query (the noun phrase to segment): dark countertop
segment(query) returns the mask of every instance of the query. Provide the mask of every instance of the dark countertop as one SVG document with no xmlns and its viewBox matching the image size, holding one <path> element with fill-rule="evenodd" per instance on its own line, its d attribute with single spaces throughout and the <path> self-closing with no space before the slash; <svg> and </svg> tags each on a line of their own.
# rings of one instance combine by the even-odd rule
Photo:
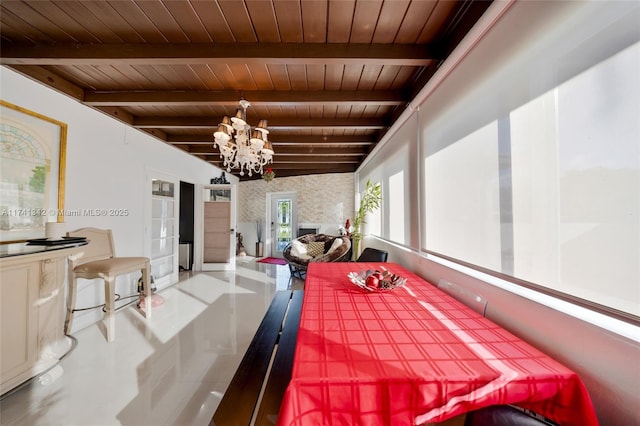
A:
<svg viewBox="0 0 640 426">
<path fill-rule="evenodd" d="M 62 244 L 50 245 L 30 245 L 26 243 L 18 243 L 4 244 L 0 245 L 0 258 L 5 258 L 9 257 L 44 253 L 82 246 L 88 244 L 85 240 L 84 242 L 74 242 Z"/>
</svg>

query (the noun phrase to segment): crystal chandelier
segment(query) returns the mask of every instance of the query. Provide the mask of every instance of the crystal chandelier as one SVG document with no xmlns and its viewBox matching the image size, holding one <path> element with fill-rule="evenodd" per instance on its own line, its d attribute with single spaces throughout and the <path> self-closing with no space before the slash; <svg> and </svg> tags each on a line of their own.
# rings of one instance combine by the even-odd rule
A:
<svg viewBox="0 0 640 426">
<path fill-rule="evenodd" d="M 227 167 L 227 172 L 231 172 L 231 168 L 240 168 L 240 175 L 244 177 L 245 169 L 250 177 L 255 173 L 262 175 L 264 166 L 273 162 L 274 151 L 272 145 L 267 138 L 267 120 L 260 120 L 258 126 L 253 129 L 246 123 L 246 109 L 252 105 L 247 101 L 241 98 L 235 117 L 224 116 L 223 121 L 219 124 L 218 129 L 214 134 L 214 148 L 219 147 L 220 155 L 224 160 L 222 165 Z"/>
</svg>

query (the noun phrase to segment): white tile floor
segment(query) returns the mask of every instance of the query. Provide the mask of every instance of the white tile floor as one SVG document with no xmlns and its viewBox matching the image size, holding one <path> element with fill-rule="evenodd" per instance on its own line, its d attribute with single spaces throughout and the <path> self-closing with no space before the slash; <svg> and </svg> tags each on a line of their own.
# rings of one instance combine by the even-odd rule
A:
<svg viewBox="0 0 640 426">
<path fill-rule="evenodd" d="M 251 262 L 238 262 L 236 272 L 181 273 L 180 283 L 159 292 L 165 300 L 164 304 L 154 309 L 152 317 L 148 322 L 129 306 L 116 313 L 116 340 L 109 344 L 96 324 L 75 333 L 77 347 L 58 364 L 63 371 L 62 376 L 47 385 L 37 379 L 7 395 L 0 402 L 0 425 L 25 425 L 208 425 L 217 406 L 277 289 L 286 289 L 290 284 L 288 267 Z M 293 282 L 294 288 L 301 283 Z"/>
</svg>

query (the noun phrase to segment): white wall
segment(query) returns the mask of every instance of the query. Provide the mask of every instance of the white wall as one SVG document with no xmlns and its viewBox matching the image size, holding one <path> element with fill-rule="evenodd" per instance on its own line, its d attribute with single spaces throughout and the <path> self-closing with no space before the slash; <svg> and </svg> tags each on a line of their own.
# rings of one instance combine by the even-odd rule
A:
<svg viewBox="0 0 640 426">
<path fill-rule="evenodd" d="M 147 178 L 157 172 L 194 184 L 208 184 L 211 178 L 220 176 L 221 170 L 182 151 L 165 144 L 102 113 L 85 106 L 75 100 L 45 87 L 5 67 L 0 67 L 1 97 L 4 100 L 68 124 L 65 196 L 65 210 L 78 210 L 102 208 L 111 209 L 128 209 L 128 216 L 108 217 L 73 216 L 64 218 L 67 230 L 88 227 L 109 228 L 113 231 L 117 256 L 149 256 L 149 243 L 145 238 L 147 219 L 150 215 L 145 197 L 151 197 Z M 81 280 L 77 306 L 92 306 L 104 303 L 102 285 L 97 282 Z M 96 322 L 103 316 L 100 308 L 75 314 L 72 332 Z M 116 292 L 122 295 L 129 295 L 135 291 L 138 277 L 133 275 L 118 280 Z M 238 179 L 230 175 L 229 180 L 236 184 Z"/>
</svg>

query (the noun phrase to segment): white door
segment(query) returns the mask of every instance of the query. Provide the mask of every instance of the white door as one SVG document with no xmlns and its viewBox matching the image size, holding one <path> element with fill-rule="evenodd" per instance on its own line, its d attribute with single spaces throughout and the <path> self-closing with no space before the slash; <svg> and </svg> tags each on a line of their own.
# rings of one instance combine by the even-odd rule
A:
<svg viewBox="0 0 640 426">
<path fill-rule="evenodd" d="M 151 274 L 154 280 L 155 287 L 159 290 L 173 284 L 178 281 L 178 243 L 179 239 L 178 210 L 179 202 L 177 189 L 180 182 L 173 178 L 152 173 L 150 180 L 151 194 L 151 204 L 150 246 Z"/>
<path fill-rule="evenodd" d="M 271 223 L 271 256 L 282 258 L 284 249 L 290 243 L 292 239 L 296 238 L 297 227 L 296 204 L 296 193 L 275 193 L 271 195 L 271 209 L 270 213 Z"/>
<path fill-rule="evenodd" d="M 202 247 L 199 254 L 203 271 L 224 270 L 230 270 L 235 269 L 236 235 L 235 227 L 236 208 L 235 185 L 204 185 L 202 191 Z"/>
</svg>

